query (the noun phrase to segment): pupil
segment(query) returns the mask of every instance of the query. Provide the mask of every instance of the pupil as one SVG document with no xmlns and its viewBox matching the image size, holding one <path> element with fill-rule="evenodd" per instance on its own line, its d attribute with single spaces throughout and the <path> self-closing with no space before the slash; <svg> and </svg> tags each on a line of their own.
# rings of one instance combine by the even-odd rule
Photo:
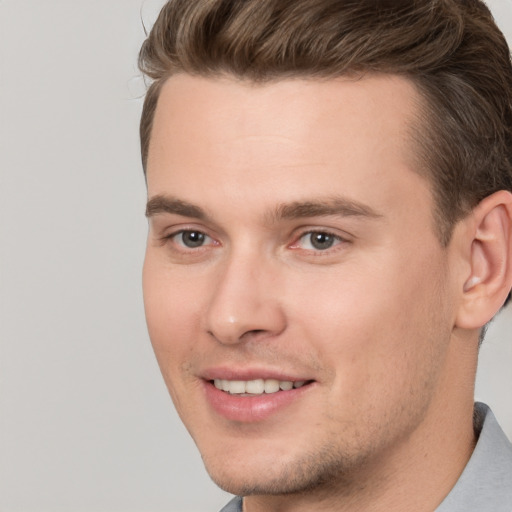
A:
<svg viewBox="0 0 512 512">
<path fill-rule="evenodd" d="M 205 236 L 203 233 L 191 231 L 187 231 L 182 234 L 182 238 L 184 245 L 190 248 L 199 247 L 204 243 Z"/>
<path fill-rule="evenodd" d="M 333 245 L 334 241 L 334 237 L 328 234 L 324 233 L 313 233 L 311 236 L 311 245 L 317 249 L 324 249 L 324 250 L 329 248 Z"/>
</svg>

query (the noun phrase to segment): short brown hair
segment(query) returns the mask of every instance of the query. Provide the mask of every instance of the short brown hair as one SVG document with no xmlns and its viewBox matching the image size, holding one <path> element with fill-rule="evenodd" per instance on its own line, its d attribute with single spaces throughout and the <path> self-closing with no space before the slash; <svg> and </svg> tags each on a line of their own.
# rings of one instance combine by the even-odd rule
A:
<svg viewBox="0 0 512 512">
<path fill-rule="evenodd" d="M 327 78 L 360 73 L 387 73 L 405 76 L 415 83 L 425 101 L 414 138 L 418 149 L 418 170 L 431 180 L 435 203 L 435 218 L 441 242 L 448 245 L 454 224 L 485 197 L 501 189 L 512 190 L 512 71 L 508 46 L 485 4 L 479 0 L 170 0 L 164 7 L 140 51 L 139 64 L 142 71 L 152 80 L 144 104 L 140 128 L 143 167 L 146 168 L 153 117 L 162 85 L 168 77 L 181 72 L 203 76 L 231 75 L 244 80 L 263 82 L 292 77 Z"/>
</svg>

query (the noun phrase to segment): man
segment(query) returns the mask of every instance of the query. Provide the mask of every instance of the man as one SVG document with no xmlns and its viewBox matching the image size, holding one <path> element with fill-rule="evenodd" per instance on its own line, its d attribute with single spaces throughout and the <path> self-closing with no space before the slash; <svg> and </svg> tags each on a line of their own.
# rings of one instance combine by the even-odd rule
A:
<svg viewBox="0 0 512 512">
<path fill-rule="evenodd" d="M 165 5 L 140 54 L 141 69 L 152 79 L 141 120 L 142 157 L 148 185 L 147 214 L 150 226 L 144 270 L 145 307 L 150 336 L 164 379 L 180 416 L 198 446 L 209 474 L 220 487 L 238 496 L 223 511 L 483 511 L 512 511 L 512 448 L 486 405 L 472 403 L 479 343 L 485 326 L 503 305 L 512 285 L 512 72 L 507 45 L 484 4 L 476 0 L 172 0 Z"/>
</svg>

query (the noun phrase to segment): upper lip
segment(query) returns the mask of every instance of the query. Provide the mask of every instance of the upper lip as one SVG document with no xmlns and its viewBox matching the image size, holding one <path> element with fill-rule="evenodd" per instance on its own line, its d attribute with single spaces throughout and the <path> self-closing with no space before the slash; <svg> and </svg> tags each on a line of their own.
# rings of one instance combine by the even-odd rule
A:
<svg viewBox="0 0 512 512">
<path fill-rule="evenodd" d="M 221 367 L 215 367 L 213 368 L 209 368 L 200 373 L 200 377 L 207 381 L 218 379 L 245 381 L 260 379 L 274 379 L 280 381 L 289 381 L 293 382 L 300 381 L 309 381 L 314 380 L 305 375 L 300 375 L 294 372 L 283 371 L 265 368 L 243 368 Z"/>
</svg>

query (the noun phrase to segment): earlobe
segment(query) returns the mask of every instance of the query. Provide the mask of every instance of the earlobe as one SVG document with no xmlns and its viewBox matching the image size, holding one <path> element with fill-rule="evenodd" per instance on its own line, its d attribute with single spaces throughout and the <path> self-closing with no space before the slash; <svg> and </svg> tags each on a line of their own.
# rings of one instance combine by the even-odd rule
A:
<svg viewBox="0 0 512 512">
<path fill-rule="evenodd" d="M 470 233 L 469 250 L 470 273 L 464 282 L 462 299 L 456 319 L 456 326 L 467 329 L 477 329 L 483 327 L 499 310 L 504 303 L 512 286 L 512 194 L 506 191 L 499 191 L 485 198 L 473 211 L 471 215 L 472 228 Z"/>
</svg>

